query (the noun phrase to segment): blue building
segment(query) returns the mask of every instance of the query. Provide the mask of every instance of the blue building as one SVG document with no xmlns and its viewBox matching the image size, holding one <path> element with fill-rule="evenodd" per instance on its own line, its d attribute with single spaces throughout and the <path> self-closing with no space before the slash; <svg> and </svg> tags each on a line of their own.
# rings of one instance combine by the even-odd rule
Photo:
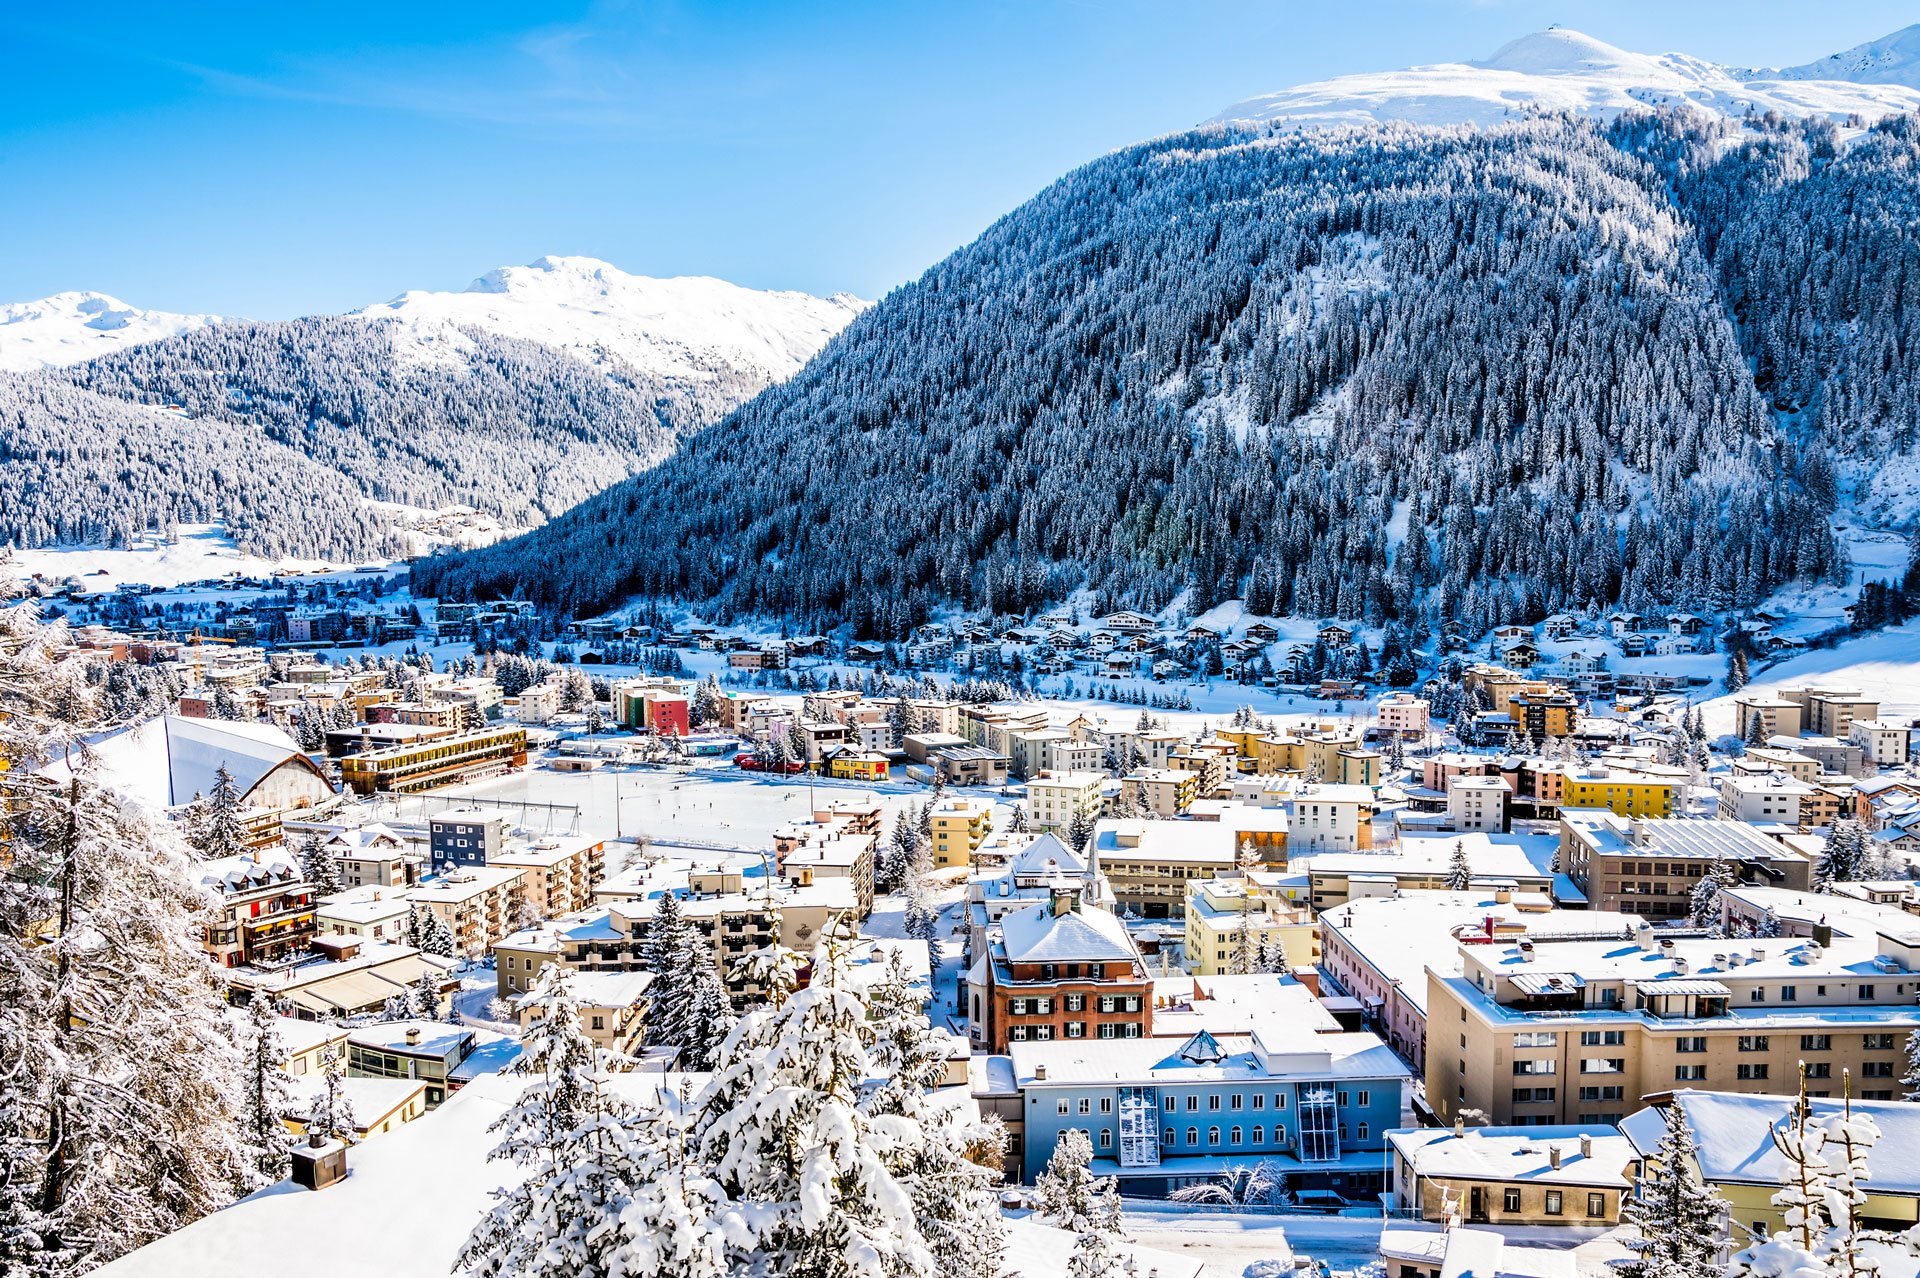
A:
<svg viewBox="0 0 1920 1278">
<path fill-rule="evenodd" d="M 1203 1029 L 1183 1041 L 1169 1037 L 1128 1040 L 1022 1042 L 1011 1044 L 1010 1055 L 1023 1109 L 1023 1167 L 1029 1179 L 1045 1168 L 1060 1133 L 1071 1126 L 1087 1130 L 1094 1152 L 1094 1174 L 1117 1177 L 1123 1195 L 1154 1198 L 1186 1185 L 1210 1182 L 1229 1169 L 1271 1160 L 1286 1174 L 1293 1193 L 1370 1201 L 1387 1187 L 1387 1131 L 1405 1125 L 1408 1068 L 1375 1034 L 1360 1032 L 1324 1032 L 1294 1017 L 1277 1014 L 1261 1018 L 1249 1034 L 1214 1034 Z"/>
</svg>

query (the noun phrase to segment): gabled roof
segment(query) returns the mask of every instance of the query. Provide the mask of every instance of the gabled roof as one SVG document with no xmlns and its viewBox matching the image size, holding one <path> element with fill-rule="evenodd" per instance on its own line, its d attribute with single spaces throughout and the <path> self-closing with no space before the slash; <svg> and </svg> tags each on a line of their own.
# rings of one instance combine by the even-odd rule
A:
<svg viewBox="0 0 1920 1278">
<path fill-rule="evenodd" d="M 287 763 L 310 772 L 330 792 L 333 786 L 287 733 L 272 724 L 169 716 L 146 721 L 94 743 L 90 749 L 103 783 L 140 803 L 156 807 L 171 807 L 212 791 L 217 770 L 224 764 L 242 801 L 270 774 Z M 62 764 L 46 770 L 50 776 L 64 769 Z"/>
<path fill-rule="evenodd" d="M 1041 835 L 1013 858 L 1009 866 L 1010 873 L 1016 877 L 1048 873 L 1051 865 L 1051 872 L 1067 875 L 1077 875 L 1085 870 L 1085 861 L 1055 835 L 1047 833 Z"/>
</svg>

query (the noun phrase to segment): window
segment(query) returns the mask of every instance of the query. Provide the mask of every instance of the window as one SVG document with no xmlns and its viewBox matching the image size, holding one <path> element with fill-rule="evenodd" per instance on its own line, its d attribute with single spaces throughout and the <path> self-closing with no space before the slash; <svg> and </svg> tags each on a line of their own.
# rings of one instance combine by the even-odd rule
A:
<svg viewBox="0 0 1920 1278">
<path fill-rule="evenodd" d="M 1112 1143 L 1112 1129 L 1102 1128 L 1099 1134 L 1099 1147 L 1103 1149 L 1111 1148 Z"/>
<path fill-rule="evenodd" d="M 1217 1094 L 1208 1095 L 1207 1102 L 1207 1109 L 1211 1112 L 1216 1112 L 1220 1110 L 1221 1106 L 1221 1097 Z"/>
<path fill-rule="evenodd" d="M 1826 1062 L 1814 1062 L 1805 1064 L 1806 1077 L 1810 1079 L 1826 1079 L 1831 1077 L 1831 1065 Z"/>
<path fill-rule="evenodd" d="M 1888 1033 L 1865 1034 L 1863 1044 L 1864 1050 L 1892 1050 L 1895 1046 L 1895 1035 Z"/>
<path fill-rule="evenodd" d="M 1237 1111 L 1243 1108 L 1243 1099 L 1242 1094 L 1238 1093 L 1230 1094 L 1229 1103 L 1229 1109 Z"/>
<path fill-rule="evenodd" d="M 1197 1095 L 1189 1094 L 1185 1099 L 1185 1107 L 1188 1112 L 1193 1112 L 1197 1110 L 1198 1106 L 1198 1099 Z"/>
<path fill-rule="evenodd" d="M 1242 1144 L 1242 1128 L 1236 1125 L 1231 1128 L 1229 1134 L 1229 1144 L 1236 1146 Z"/>
<path fill-rule="evenodd" d="M 1512 1062 L 1512 1073 L 1516 1076 L 1549 1076 L 1557 1073 L 1557 1062 L 1550 1059 L 1544 1060 L 1516 1060 Z"/>
<path fill-rule="evenodd" d="M 1512 1102 L 1518 1104 L 1552 1103 L 1556 1098 L 1556 1089 L 1551 1087 L 1537 1087 L 1535 1088 L 1518 1088 L 1512 1090 Z"/>
<path fill-rule="evenodd" d="M 1177 1133 L 1175 1128 L 1171 1127 L 1165 1127 L 1163 1134 L 1163 1143 L 1168 1146 L 1174 1146 L 1176 1142 Z"/>
<path fill-rule="evenodd" d="M 1274 1095 L 1274 1105 L 1276 1109 L 1285 1110 L 1288 1105 L 1288 1099 L 1286 1093 L 1279 1092 Z"/>
<path fill-rule="evenodd" d="M 1503 1190 L 1503 1211 L 1510 1213 L 1517 1213 L 1521 1211 L 1521 1194 L 1518 1188 L 1508 1187 Z"/>
<path fill-rule="evenodd" d="M 1316 1162 L 1334 1161 L 1339 1158 L 1338 1112 L 1333 1093 L 1325 1088 L 1302 1084 L 1299 1093 L 1299 1124 L 1300 1156 L 1303 1161 Z"/>
<path fill-rule="evenodd" d="M 1549 1047 L 1557 1046 L 1557 1032 L 1523 1032 L 1515 1035 L 1513 1039 L 1513 1047 L 1518 1048 Z"/>
<path fill-rule="evenodd" d="M 1589 1086 L 1581 1088 L 1579 1094 L 1581 1102 L 1586 1103 L 1623 1100 L 1624 1089 L 1620 1086 Z"/>
<path fill-rule="evenodd" d="M 1788 985 L 1781 987 L 1781 1002 L 1793 1002 L 1797 1001 L 1797 986 Z"/>
<path fill-rule="evenodd" d="M 1357 1123 L 1355 1130 L 1355 1140 L 1364 1141 L 1369 1138 L 1370 1126 L 1366 1123 Z"/>
<path fill-rule="evenodd" d="M 1113 1112 L 1113 1099 L 1110 1097 L 1101 1097 L 1099 1103 L 1099 1111 L 1104 1114 L 1109 1114 Z"/>
<path fill-rule="evenodd" d="M 1675 1080 L 1683 1082 L 1702 1081 L 1706 1078 L 1706 1067 L 1702 1065 L 1680 1065 L 1675 1068 Z"/>
<path fill-rule="evenodd" d="M 1870 1001 L 1874 999 L 1875 995 L 1875 986 L 1871 984 L 1861 984 L 1858 988 L 1858 994 L 1860 999 L 1864 1001 Z"/>
<path fill-rule="evenodd" d="M 1557 1190 L 1548 1190 L 1545 1195 L 1545 1212 L 1549 1215 L 1562 1215 L 1563 1198 L 1562 1192 Z"/>
<path fill-rule="evenodd" d="M 1883 1061 L 1879 1062 L 1866 1062 L 1862 1064 L 1860 1071 L 1863 1077 L 1872 1078 L 1890 1078 L 1894 1076 L 1894 1067 L 1892 1062 Z"/>
<path fill-rule="evenodd" d="M 1582 1031 L 1581 1036 L 1581 1046 L 1616 1046 L 1624 1044 L 1625 1036 L 1623 1030 L 1610 1030 L 1606 1031 Z"/>
<path fill-rule="evenodd" d="M 1162 1106 L 1166 1111 L 1171 1112 L 1176 1109 L 1176 1098 L 1170 1094 L 1162 1095 L 1161 1101 Z"/>
<path fill-rule="evenodd" d="M 1198 1129 L 1190 1126 L 1187 1130 L 1187 1144 L 1190 1146 L 1198 1146 Z"/>
<path fill-rule="evenodd" d="M 1624 1072 L 1624 1058 L 1583 1058 L 1581 1062 L 1581 1072 L 1587 1074 L 1611 1074 Z"/>
<path fill-rule="evenodd" d="M 1605 1195 L 1601 1193 L 1588 1193 L 1587 1198 L 1587 1215 L 1591 1218 L 1599 1218 L 1605 1216 Z"/>
<path fill-rule="evenodd" d="M 1343 1108 L 1347 1107 L 1349 1100 L 1348 1094 L 1345 1090 L 1336 1091 L 1336 1101 L 1339 1106 Z"/>
<path fill-rule="evenodd" d="M 1256 1111 L 1264 1110 L 1265 1095 L 1256 1093 L 1252 1097 L 1252 1101 L 1251 1108 Z"/>
<path fill-rule="evenodd" d="M 1827 1034 L 1802 1034 L 1800 1044 L 1802 1051 L 1823 1051 L 1830 1050 L 1831 1044 L 1831 1037 Z"/>
<path fill-rule="evenodd" d="M 1258 1146 L 1264 1143 L 1264 1127 L 1255 1125 L 1252 1129 L 1251 1134 L 1251 1142 L 1254 1146 Z"/>
<path fill-rule="evenodd" d="M 1216 1127 L 1209 1127 L 1207 1133 L 1207 1142 L 1210 1147 L 1217 1147 L 1220 1143 L 1220 1128 Z"/>
<path fill-rule="evenodd" d="M 1070 994 L 1065 996 L 1066 1010 L 1070 1012 L 1080 1012 L 1085 1010 L 1086 997 L 1082 994 Z"/>
<path fill-rule="evenodd" d="M 1738 1037 L 1737 1044 L 1738 1050 L 1742 1052 L 1764 1052 L 1769 1050 L 1770 1037 L 1766 1035 L 1743 1035 Z"/>
<path fill-rule="evenodd" d="M 1070 1111 L 1070 1103 L 1067 1098 L 1063 1097 L 1057 1101 L 1057 1110 L 1059 1115 L 1067 1115 Z"/>
<path fill-rule="evenodd" d="M 1356 1101 L 1357 1105 L 1364 1108 L 1370 1106 L 1370 1091 L 1366 1090 L 1359 1090 L 1356 1094 Z"/>
<path fill-rule="evenodd" d="M 1081 1115 L 1088 1115 L 1091 1111 L 1091 1099 L 1083 1097 L 1078 1099 L 1077 1108 L 1077 1112 Z"/>
<path fill-rule="evenodd" d="M 1676 1053 L 1704 1053 L 1707 1049 L 1707 1039 L 1703 1036 L 1683 1036 L 1676 1039 L 1675 1044 Z"/>
<path fill-rule="evenodd" d="M 1064 1024 L 1065 1037 L 1071 1039 L 1080 1039 L 1085 1037 L 1085 1021 L 1069 1021 Z"/>
<path fill-rule="evenodd" d="M 1743 1063 L 1737 1066 L 1737 1078 L 1742 1081 L 1754 1081 L 1767 1079 L 1769 1075 L 1769 1066 L 1764 1063 Z"/>
<path fill-rule="evenodd" d="M 1749 989 L 1749 1000 L 1753 1003 L 1763 1003 L 1765 1000 L 1765 991 L 1763 987 L 1756 986 Z"/>
</svg>

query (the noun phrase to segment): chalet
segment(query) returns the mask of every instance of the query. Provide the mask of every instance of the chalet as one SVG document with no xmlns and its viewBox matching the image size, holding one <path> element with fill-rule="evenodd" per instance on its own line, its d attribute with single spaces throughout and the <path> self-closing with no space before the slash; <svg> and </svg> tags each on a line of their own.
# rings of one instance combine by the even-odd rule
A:
<svg viewBox="0 0 1920 1278">
<path fill-rule="evenodd" d="M 1492 632 L 1495 640 L 1503 647 L 1512 643 L 1523 642 L 1531 642 L 1533 635 L 1529 627 L 1515 625 L 1508 625 L 1496 629 Z"/>
<path fill-rule="evenodd" d="M 1258 643 L 1266 644 L 1277 641 L 1279 637 L 1279 632 L 1276 627 L 1264 622 L 1255 622 L 1246 628 L 1245 635 L 1247 639 Z"/>
<path fill-rule="evenodd" d="M 1688 654 L 1696 651 L 1697 645 L 1695 638 L 1691 635 L 1669 634 L 1657 638 L 1652 645 L 1656 655 L 1665 656 Z"/>
<path fill-rule="evenodd" d="M 793 638 L 786 641 L 785 646 L 789 656 L 806 656 L 823 657 L 829 654 L 829 641 L 823 636 L 812 635 Z"/>
<path fill-rule="evenodd" d="M 1578 630 L 1578 621 L 1569 614 L 1555 614 L 1542 621 L 1542 633 L 1546 639 L 1558 641 L 1568 639 Z"/>
<path fill-rule="evenodd" d="M 1088 641 L 1089 647 L 1096 652 L 1110 652 L 1118 646 L 1120 640 L 1113 632 L 1106 630 L 1095 631 Z"/>
<path fill-rule="evenodd" d="M 1319 641 L 1333 648 L 1343 647 L 1353 641 L 1353 630 L 1334 623 L 1322 627 L 1317 634 Z"/>
<path fill-rule="evenodd" d="M 1623 638 L 1630 634 L 1638 633 L 1642 628 L 1642 617 L 1638 614 L 1630 612 L 1619 612 L 1609 616 L 1607 620 L 1611 632 L 1615 638 Z"/>
<path fill-rule="evenodd" d="M 1218 641 L 1221 637 L 1220 632 L 1212 627 L 1199 622 L 1188 627 L 1185 633 L 1185 639 L 1189 642 L 1201 642 Z"/>
<path fill-rule="evenodd" d="M 1338 701 L 1353 700 L 1364 697 L 1364 690 L 1361 684 L 1351 679 L 1329 679 L 1321 679 L 1316 694 L 1320 700 Z"/>
<path fill-rule="evenodd" d="M 1229 641 L 1222 645 L 1222 652 L 1225 659 L 1231 662 L 1251 659 L 1258 654 L 1262 646 L 1249 639 L 1237 639 Z"/>
<path fill-rule="evenodd" d="M 1115 654 L 1105 658 L 1101 664 L 1101 672 L 1105 677 L 1117 679 L 1132 677 L 1138 673 L 1138 662 L 1135 656 Z"/>
<path fill-rule="evenodd" d="M 1564 654 L 1559 658 L 1560 668 L 1569 675 L 1587 675 L 1600 673 L 1606 669 L 1606 657 L 1604 652 L 1596 651 L 1575 650 Z"/>
<path fill-rule="evenodd" d="M 1645 636 L 1638 633 L 1627 633 L 1619 636 L 1619 643 L 1623 655 L 1630 657 L 1637 657 L 1645 655 L 1648 651 L 1649 645 Z"/>
<path fill-rule="evenodd" d="M 1794 636 L 1786 636 L 1774 634 L 1766 640 L 1766 645 L 1769 651 L 1796 651 L 1805 649 L 1807 645 L 1804 639 Z"/>
<path fill-rule="evenodd" d="M 848 645 L 845 655 L 848 661 L 872 664 L 885 660 L 887 652 L 885 645 L 866 642 L 857 642 Z"/>
<path fill-rule="evenodd" d="M 1666 618 L 1667 630 L 1670 635 L 1697 636 L 1706 633 L 1709 627 L 1706 620 L 1696 615 L 1688 613 L 1674 613 Z"/>
<path fill-rule="evenodd" d="M 1002 641 L 1008 643 L 1029 646 L 1044 642 L 1047 637 L 1047 632 L 1039 627 L 1027 626 L 1016 626 L 1004 631 L 1001 636 Z"/>
<path fill-rule="evenodd" d="M 1125 633 L 1139 633 L 1150 632 L 1156 627 L 1152 619 L 1136 612 L 1122 610 L 1108 615 L 1101 619 L 1101 624 L 1108 629 Z"/>
<path fill-rule="evenodd" d="M 1532 642 L 1518 642 L 1502 650 L 1502 660 L 1511 666 L 1522 670 L 1530 668 L 1540 660 L 1539 649 Z"/>
</svg>

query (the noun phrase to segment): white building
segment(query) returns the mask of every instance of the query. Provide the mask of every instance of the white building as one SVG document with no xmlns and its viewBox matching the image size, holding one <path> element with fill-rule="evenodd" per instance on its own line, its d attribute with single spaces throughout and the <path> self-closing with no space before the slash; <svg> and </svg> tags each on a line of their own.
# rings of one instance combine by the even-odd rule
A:
<svg viewBox="0 0 1920 1278">
<path fill-rule="evenodd" d="M 1066 829 L 1078 814 L 1096 818 L 1102 814 L 1104 803 L 1102 793 L 1107 774 L 1100 771 L 1048 771 L 1038 772 L 1027 781 L 1028 820 L 1038 829 L 1057 832 Z"/>
<path fill-rule="evenodd" d="M 1513 788 L 1501 777 L 1461 777 L 1454 780 L 1447 793 L 1447 809 L 1453 830 L 1495 833 L 1504 833 L 1508 828 L 1507 808 Z"/>
</svg>

